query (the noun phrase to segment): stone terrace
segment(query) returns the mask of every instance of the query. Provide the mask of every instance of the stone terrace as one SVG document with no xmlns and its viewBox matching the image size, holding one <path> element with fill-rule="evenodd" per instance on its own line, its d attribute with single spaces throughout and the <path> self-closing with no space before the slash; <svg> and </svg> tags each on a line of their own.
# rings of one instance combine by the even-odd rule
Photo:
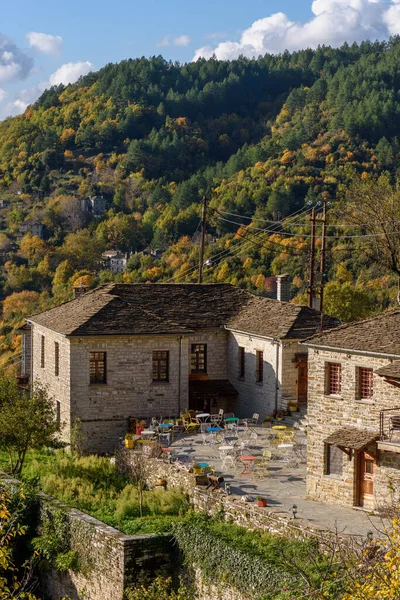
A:
<svg viewBox="0 0 400 600">
<path fill-rule="evenodd" d="M 269 510 L 273 510 L 280 514 L 285 511 L 291 518 L 293 505 L 297 505 L 297 518 L 309 522 L 311 527 L 327 528 L 348 535 L 364 537 L 369 531 L 373 531 L 374 535 L 378 535 L 377 530 L 382 528 L 382 521 L 380 517 L 369 514 L 364 511 L 327 504 L 306 499 L 306 441 L 304 433 L 297 431 L 295 439 L 295 447 L 297 441 L 299 450 L 296 454 L 296 459 L 288 463 L 272 458 L 269 469 L 269 474 L 261 478 L 240 475 L 242 468 L 240 462 L 238 467 L 228 466 L 222 470 L 218 446 L 227 444 L 218 443 L 214 446 L 203 444 L 202 434 L 186 435 L 178 437 L 171 445 L 179 463 L 188 468 L 192 466 L 194 462 L 205 462 L 213 466 L 218 474 L 222 474 L 225 480 L 231 487 L 231 494 L 238 497 L 247 495 L 253 497 L 256 504 L 256 496 L 260 495 L 267 498 Z M 262 453 L 263 448 L 274 449 L 271 439 L 271 430 L 260 427 L 256 427 L 258 438 L 250 448 L 252 455 L 260 457 Z"/>
</svg>

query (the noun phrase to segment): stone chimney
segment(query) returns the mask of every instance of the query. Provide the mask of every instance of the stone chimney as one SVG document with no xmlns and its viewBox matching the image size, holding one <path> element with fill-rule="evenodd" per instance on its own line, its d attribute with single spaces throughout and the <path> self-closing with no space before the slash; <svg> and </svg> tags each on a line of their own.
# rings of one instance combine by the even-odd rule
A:
<svg viewBox="0 0 400 600">
<path fill-rule="evenodd" d="M 289 279 L 289 275 L 287 274 L 277 275 L 277 300 L 283 302 L 290 302 L 290 289 L 291 285 Z"/>
<path fill-rule="evenodd" d="M 73 286 L 73 287 L 74 298 L 76 299 L 82 296 L 87 293 L 88 289 L 89 289 L 88 286 L 82 285 L 82 283 L 79 284 L 81 285 Z"/>
</svg>

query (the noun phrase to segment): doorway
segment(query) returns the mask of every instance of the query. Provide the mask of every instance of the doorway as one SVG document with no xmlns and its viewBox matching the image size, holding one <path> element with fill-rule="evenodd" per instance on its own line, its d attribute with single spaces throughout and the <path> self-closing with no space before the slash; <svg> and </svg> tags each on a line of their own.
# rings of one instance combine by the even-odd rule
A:
<svg viewBox="0 0 400 600">
<path fill-rule="evenodd" d="M 375 460 L 374 456 L 365 451 L 359 452 L 358 471 L 358 502 L 359 506 L 369 509 L 374 508 L 374 480 Z"/>
<path fill-rule="evenodd" d="M 298 404 L 302 406 L 307 406 L 308 381 L 308 360 L 300 360 L 297 365 L 298 372 L 297 379 L 297 396 Z"/>
</svg>

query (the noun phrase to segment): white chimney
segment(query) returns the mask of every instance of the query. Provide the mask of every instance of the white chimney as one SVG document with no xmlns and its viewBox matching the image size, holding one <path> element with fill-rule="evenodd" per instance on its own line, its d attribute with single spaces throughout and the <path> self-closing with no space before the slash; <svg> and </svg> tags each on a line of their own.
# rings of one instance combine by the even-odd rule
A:
<svg viewBox="0 0 400 600">
<path fill-rule="evenodd" d="M 290 287 L 291 287 L 288 274 L 277 275 L 277 300 L 283 302 L 290 302 Z"/>
</svg>

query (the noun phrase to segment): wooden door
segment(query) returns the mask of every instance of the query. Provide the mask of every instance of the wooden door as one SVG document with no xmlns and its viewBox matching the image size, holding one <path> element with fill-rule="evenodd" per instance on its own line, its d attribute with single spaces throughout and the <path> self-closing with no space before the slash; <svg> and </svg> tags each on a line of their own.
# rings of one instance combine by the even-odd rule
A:
<svg viewBox="0 0 400 600">
<path fill-rule="evenodd" d="M 308 381 L 308 364 L 307 360 L 302 360 L 298 362 L 297 368 L 298 372 L 297 379 L 298 403 L 303 405 L 307 403 Z"/>
<path fill-rule="evenodd" d="M 374 473 L 375 461 L 373 456 L 367 452 L 361 451 L 359 455 L 358 484 L 359 505 L 368 508 L 373 508 L 374 484 Z"/>
</svg>

